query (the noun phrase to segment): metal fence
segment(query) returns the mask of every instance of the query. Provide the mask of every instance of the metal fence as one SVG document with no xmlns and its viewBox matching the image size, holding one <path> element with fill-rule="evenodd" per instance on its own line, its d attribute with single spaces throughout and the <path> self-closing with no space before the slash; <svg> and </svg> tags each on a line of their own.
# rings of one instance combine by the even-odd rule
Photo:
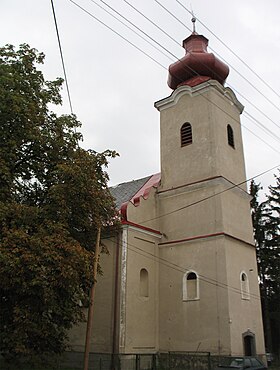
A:
<svg viewBox="0 0 280 370">
<path fill-rule="evenodd" d="M 214 370 L 223 358 L 224 357 L 211 355 L 207 352 L 165 352 L 167 353 L 145 354 L 116 354 L 90 353 L 89 360 L 89 370 Z M 58 359 L 51 359 L 51 361 L 46 361 L 46 363 L 53 364 L 50 366 L 40 367 L 40 369 L 47 370 L 53 369 L 54 370 L 82 370 L 84 354 L 83 352 L 66 352 L 63 356 Z M 0 369 L 25 370 L 31 370 L 30 366 L 25 367 L 21 366 L 7 367 L 0 355 Z"/>
<path fill-rule="evenodd" d="M 115 355 L 95 353 L 90 353 L 89 364 L 89 369 L 92 370 L 211 370 L 211 358 L 210 353 L 200 352 L 169 352 L 167 353 L 145 354 L 119 354 Z M 83 369 L 83 353 L 75 352 L 68 352 L 63 358 L 60 364 L 61 369 L 66 368 L 78 370 Z"/>
<path fill-rule="evenodd" d="M 155 354 L 120 354 L 114 355 L 110 354 L 90 353 L 89 360 L 89 369 L 100 370 L 155 370 L 157 366 L 156 367 L 157 355 Z M 67 368 L 75 370 L 79 370 L 83 368 L 83 353 L 77 352 L 67 352 L 61 359 L 58 369 L 62 369 Z"/>
<path fill-rule="evenodd" d="M 165 354 L 158 354 L 158 364 L 157 369 L 160 370 L 211 370 L 211 360 L 210 353 L 206 352 L 170 352 Z"/>
</svg>

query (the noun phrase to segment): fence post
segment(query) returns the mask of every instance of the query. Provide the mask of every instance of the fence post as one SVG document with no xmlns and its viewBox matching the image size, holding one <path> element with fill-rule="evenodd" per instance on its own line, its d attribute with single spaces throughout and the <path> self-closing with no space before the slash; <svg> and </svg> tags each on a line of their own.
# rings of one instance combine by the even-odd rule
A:
<svg viewBox="0 0 280 370">
<path fill-rule="evenodd" d="M 170 367 L 171 362 L 170 357 L 170 352 L 168 352 L 168 369 L 171 370 L 171 365 Z"/>
<path fill-rule="evenodd" d="M 152 354 L 152 369 L 155 370 L 156 370 L 156 354 Z"/>
<path fill-rule="evenodd" d="M 209 351 L 208 356 L 208 369 L 211 370 L 211 366 L 212 368 L 211 363 L 211 354 Z"/>
<path fill-rule="evenodd" d="M 140 355 L 138 354 L 136 354 L 136 370 L 140 370 Z"/>
</svg>

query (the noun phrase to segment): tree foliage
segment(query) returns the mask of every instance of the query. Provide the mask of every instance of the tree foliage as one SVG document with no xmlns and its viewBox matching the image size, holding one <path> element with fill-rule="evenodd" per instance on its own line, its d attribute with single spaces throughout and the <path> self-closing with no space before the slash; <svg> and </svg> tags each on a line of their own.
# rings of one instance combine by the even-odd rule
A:
<svg viewBox="0 0 280 370">
<path fill-rule="evenodd" d="M 253 198 L 251 202 L 253 227 L 257 251 L 257 256 L 261 294 L 266 347 L 268 351 L 280 354 L 279 341 L 280 343 L 280 176 L 275 176 L 276 182 L 275 186 L 269 186 L 269 193 L 266 197 L 265 201 L 259 203 L 259 192 L 261 188 L 260 184 L 256 184 L 252 180 L 250 191 Z"/>
<path fill-rule="evenodd" d="M 79 144 L 82 137 L 78 130 L 80 123 L 74 115 L 58 116 L 49 109 L 49 104 L 61 104 L 60 90 L 63 80 L 46 81 L 38 66 L 44 62 L 44 55 L 24 44 L 17 51 L 11 44 L 0 49 L 0 300 L 0 350 L 6 359 L 41 357 L 46 354 L 60 353 L 66 348 L 68 328 L 84 318 L 79 306 L 79 301 L 85 301 L 89 287 L 93 284 L 91 271 L 94 254 L 94 246 L 97 227 L 112 225 L 116 218 L 114 203 L 107 186 L 108 176 L 103 168 L 108 165 L 108 158 L 116 156 L 116 152 L 108 151 L 101 153 L 82 149 Z"/>
</svg>

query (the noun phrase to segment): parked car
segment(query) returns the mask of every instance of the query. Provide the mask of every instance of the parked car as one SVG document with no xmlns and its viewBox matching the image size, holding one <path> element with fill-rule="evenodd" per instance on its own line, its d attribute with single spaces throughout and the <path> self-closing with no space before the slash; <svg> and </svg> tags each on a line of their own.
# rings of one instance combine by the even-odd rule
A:
<svg viewBox="0 0 280 370">
<path fill-rule="evenodd" d="M 267 370 L 267 368 L 258 358 L 254 357 L 231 357 L 227 358 L 224 358 L 221 362 L 216 369 L 218 370 L 237 369 L 242 369 L 242 370 L 246 369 L 251 370 L 249 369 L 256 370 Z"/>
</svg>

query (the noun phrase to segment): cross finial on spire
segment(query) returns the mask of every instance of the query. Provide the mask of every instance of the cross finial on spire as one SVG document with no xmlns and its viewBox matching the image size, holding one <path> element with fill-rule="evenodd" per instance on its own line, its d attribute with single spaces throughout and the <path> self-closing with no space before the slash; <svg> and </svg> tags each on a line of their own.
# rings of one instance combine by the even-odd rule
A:
<svg viewBox="0 0 280 370">
<path fill-rule="evenodd" d="M 197 33 L 196 32 L 195 26 L 196 18 L 193 11 L 192 12 L 192 19 L 191 20 L 193 24 L 193 33 Z"/>
</svg>

